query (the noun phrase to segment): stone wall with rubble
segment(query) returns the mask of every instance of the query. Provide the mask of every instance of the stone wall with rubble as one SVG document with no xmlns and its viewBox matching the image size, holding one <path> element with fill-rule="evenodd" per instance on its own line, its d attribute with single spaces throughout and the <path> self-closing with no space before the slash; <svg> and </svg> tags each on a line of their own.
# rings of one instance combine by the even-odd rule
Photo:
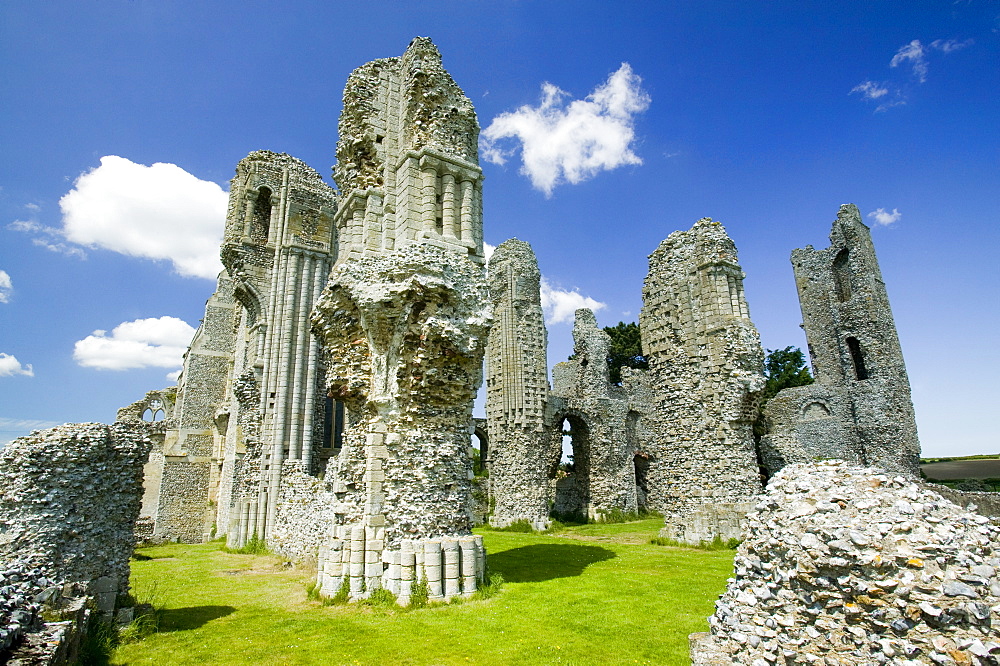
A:
<svg viewBox="0 0 1000 666">
<path fill-rule="evenodd" d="M 324 480 L 305 473 L 294 463 L 287 463 L 282 475 L 281 493 L 277 505 L 276 521 L 267 545 L 272 552 L 297 561 L 315 559 L 333 523 L 333 494 Z"/>
<path fill-rule="evenodd" d="M 786 466 L 769 483 L 766 495 L 747 518 L 747 534 L 735 558 L 735 571 L 710 620 L 711 634 L 694 637 L 692 656 L 694 665 L 727 664 L 995 664 L 1000 658 L 996 627 L 1000 621 L 1000 528 L 981 515 L 966 510 L 902 476 L 838 461 Z"/>
<path fill-rule="evenodd" d="M 142 494 L 142 469 L 151 446 L 147 426 L 140 421 L 123 421 L 110 426 L 95 423 L 67 424 L 15 439 L 0 452 L 0 558 L 6 566 L 41 571 L 49 586 L 65 583 L 81 583 L 86 594 L 95 597 L 98 610 L 113 612 L 118 595 L 129 591 L 129 560 L 135 547 L 134 526 L 140 510 Z"/>
<path fill-rule="evenodd" d="M 546 426 L 545 413 L 549 390 L 546 353 L 547 339 L 540 299 L 540 274 L 535 256 L 529 244 L 516 238 L 499 244 L 491 257 L 488 270 L 489 292 L 494 311 L 494 323 L 488 342 L 486 356 L 486 407 L 490 446 L 490 491 L 494 506 L 490 521 L 495 526 L 502 527 L 524 519 L 538 528 L 544 528 L 549 522 L 549 477 L 554 473 L 561 447 L 561 437 Z"/>
<path fill-rule="evenodd" d="M 762 490 L 752 432 L 759 396 L 764 384 L 763 352 L 743 294 L 743 273 L 738 264 L 735 246 L 720 223 L 704 218 L 689 230 L 672 233 L 650 256 L 650 269 L 644 285 L 640 322 L 643 350 L 650 363 L 649 381 L 653 394 L 649 425 L 654 434 L 648 473 L 648 506 L 665 513 L 664 536 L 687 541 L 685 522 L 692 511 L 705 504 L 743 502 Z"/>
<path fill-rule="evenodd" d="M 648 488 L 639 489 L 640 482 L 636 461 L 650 445 L 649 436 L 644 437 L 643 421 L 649 411 L 648 392 L 637 388 L 636 384 L 645 384 L 645 373 L 638 372 L 626 374 L 622 386 L 612 386 L 607 362 L 610 339 L 599 327 L 591 309 L 578 309 L 575 314 L 573 359 L 555 365 L 553 372 L 553 387 L 547 403 L 546 429 L 561 439 L 564 424 L 568 424 L 572 444 L 573 466 L 566 476 L 560 473 L 554 488 L 553 509 L 556 513 L 576 515 L 599 521 L 604 515 L 616 511 L 636 513 L 639 509 L 638 494 L 646 495 Z M 548 463 L 550 469 L 556 471 L 562 447 Z"/>
<path fill-rule="evenodd" d="M 835 457 L 863 464 L 870 464 L 913 477 L 918 475 L 920 449 L 906 369 L 887 294 L 868 227 L 862 222 L 860 212 L 852 203 L 841 206 L 830 235 L 830 246 L 824 250 L 808 248 L 793 250 L 792 260 L 809 351 L 816 380 L 815 385 L 782 391 L 768 406 L 765 412 L 770 434 L 762 440 L 763 458 L 772 472 L 785 463 L 821 457 Z"/>
</svg>

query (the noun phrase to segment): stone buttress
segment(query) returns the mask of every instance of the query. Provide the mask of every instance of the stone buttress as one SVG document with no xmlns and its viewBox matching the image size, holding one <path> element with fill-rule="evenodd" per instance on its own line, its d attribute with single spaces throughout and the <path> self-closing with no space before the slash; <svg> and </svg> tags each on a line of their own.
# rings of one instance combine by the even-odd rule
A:
<svg viewBox="0 0 1000 666">
<path fill-rule="evenodd" d="M 736 247 L 721 224 L 704 217 L 689 230 L 672 233 L 650 256 L 650 269 L 644 285 L 640 322 L 643 350 L 650 363 L 649 380 L 653 396 L 650 418 L 653 433 L 648 470 L 648 507 L 665 513 L 664 536 L 694 542 L 705 538 L 739 536 L 739 525 L 728 518 L 727 505 L 742 505 L 762 490 L 752 431 L 759 393 L 764 385 L 763 352 L 743 294 L 743 273 L 737 262 Z M 695 515 L 698 511 L 708 511 L 718 518 Z"/>
<path fill-rule="evenodd" d="M 320 550 L 318 582 L 323 595 L 333 596 L 344 588 L 356 600 L 381 587 L 406 604 L 414 585 L 425 581 L 432 600 L 472 594 L 484 574 L 485 556 L 481 537 L 471 535 L 471 466 L 469 438 L 473 399 L 482 381 L 482 361 L 491 322 L 489 298 L 483 272 L 480 196 L 481 175 L 476 152 L 478 125 L 471 103 L 441 66 L 440 55 L 429 39 L 417 38 L 402 57 L 374 61 L 356 70 L 347 81 L 335 176 L 344 198 L 337 219 L 340 241 L 338 260 L 313 314 L 313 328 L 323 342 L 328 396 L 342 406 L 345 416 L 340 450 L 327 469 L 334 497 L 333 524 Z"/>
</svg>

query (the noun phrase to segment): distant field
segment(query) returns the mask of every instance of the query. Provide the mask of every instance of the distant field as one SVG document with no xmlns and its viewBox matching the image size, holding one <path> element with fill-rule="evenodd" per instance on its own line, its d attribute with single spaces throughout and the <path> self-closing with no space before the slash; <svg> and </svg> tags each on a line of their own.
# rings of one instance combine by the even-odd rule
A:
<svg viewBox="0 0 1000 666">
<path fill-rule="evenodd" d="M 939 480 L 970 479 L 1000 478 L 1000 458 L 984 459 L 954 460 L 921 465 L 921 469 L 928 478 Z"/>
</svg>

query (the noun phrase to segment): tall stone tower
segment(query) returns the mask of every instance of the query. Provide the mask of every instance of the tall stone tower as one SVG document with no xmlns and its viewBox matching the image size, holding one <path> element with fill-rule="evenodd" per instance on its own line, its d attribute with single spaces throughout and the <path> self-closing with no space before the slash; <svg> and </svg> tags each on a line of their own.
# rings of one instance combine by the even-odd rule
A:
<svg viewBox="0 0 1000 666">
<path fill-rule="evenodd" d="M 313 315 L 313 328 L 324 344 L 327 395 L 343 406 L 346 420 L 342 448 L 327 470 L 332 482 L 334 524 L 320 550 L 319 584 L 324 594 L 334 595 L 346 584 L 352 598 L 360 598 L 381 587 L 390 590 L 405 604 L 414 582 L 426 578 L 431 599 L 472 594 L 483 574 L 485 557 L 481 537 L 472 536 L 470 432 L 474 396 L 482 381 L 482 362 L 491 320 L 489 299 L 483 271 L 480 195 L 481 174 L 476 155 L 478 125 L 472 104 L 442 67 L 440 55 L 428 38 L 417 38 L 402 57 L 373 61 L 353 72 L 346 85 L 335 176 L 343 196 L 336 223 L 340 231 L 339 257 Z"/>
<path fill-rule="evenodd" d="M 830 248 L 815 251 L 811 246 L 793 251 L 792 261 L 808 345 L 816 380 L 814 385 L 784 390 L 769 403 L 766 411 L 770 431 L 763 443 L 764 460 L 772 467 L 818 457 L 836 457 L 911 475 L 917 475 L 920 450 L 908 378 L 892 313 L 870 234 L 856 206 L 849 204 L 841 206 L 830 235 Z"/>
<path fill-rule="evenodd" d="M 323 398 L 318 341 L 311 335 L 308 318 L 336 256 L 334 221 L 336 204 L 335 191 L 323 182 L 318 173 L 299 160 L 286 154 L 258 151 L 241 160 L 231 184 L 229 209 L 221 254 L 238 308 L 233 326 L 235 338 L 229 382 L 230 392 L 226 413 L 227 429 L 224 446 L 220 452 L 222 480 L 217 524 L 235 546 L 255 535 L 267 539 L 272 531 L 283 473 L 291 469 L 313 473 L 316 450 L 322 446 Z"/>
<path fill-rule="evenodd" d="M 376 60 L 359 67 L 349 76 L 344 92 L 344 107 L 339 124 L 339 139 L 334 177 L 341 191 L 341 202 L 336 221 L 340 240 L 339 262 L 372 255 L 417 243 L 467 254 L 475 261 L 482 263 L 482 172 L 478 165 L 478 124 L 472 103 L 442 67 L 440 54 L 428 38 L 415 38 L 402 57 Z"/>
<path fill-rule="evenodd" d="M 489 261 L 489 282 L 495 320 L 487 348 L 487 386 L 486 409 L 488 418 L 490 462 L 490 493 L 495 503 L 491 521 L 496 526 L 505 526 L 520 520 L 527 520 L 538 528 L 548 526 L 548 471 L 553 455 L 558 463 L 558 440 L 553 454 L 553 437 L 545 427 L 545 412 L 549 389 L 546 357 L 547 339 L 540 299 L 540 274 L 535 256 L 529 244 L 515 238 L 498 245 Z"/>
<path fill-rule="evenodd" d="M 650 256 L 650 269 L 644 285 L 640 324 L 644 351 L 650 363 L 649 376 L 654 403 L 649 418 L 654 431 L 648 475 L 648 507 L 663 511 L 666 519 L 665 535 L 682 540 L 698 540 L 690 535 L 690 517 L 698 508 L 745 502 L 761 489 L 752 429 L 759 393 L 763 387 L 763 352 L 744 297 L 743 277 L 734 244 L 721 224 L 704 217 L 688 231 L 674 232 Z M 739 536 L 738 523 L 716 531 L 724 536 Z"/>
</svg>

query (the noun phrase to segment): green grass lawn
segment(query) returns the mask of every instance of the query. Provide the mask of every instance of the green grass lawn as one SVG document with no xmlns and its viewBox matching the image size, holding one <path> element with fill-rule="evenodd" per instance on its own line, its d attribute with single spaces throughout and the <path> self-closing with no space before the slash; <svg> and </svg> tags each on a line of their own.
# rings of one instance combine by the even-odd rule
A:
<svg viewBox="0 0 1000 666">
<path fill-rule="evenodd" d="M 375 608 L 357 605 L 327 606 L 307 599 L 306 586 L 315 576 L 310 572 L 285 566 L 275 557 L 223 553 L 220 543 L 196 545 L 173 544 L 139 550 L 146 558 L 132 563 L 133 587 L 140 600 L 152 590 L 155 605 L 163 609 L 158 633 L 117 649 L 111 662 L 115 664 L 575 664 L 689 664 L 687 634 L 708 629 L 706 619 L 732 570 L 733 551 L 705 551 L 649 545 L 663 521 L 656 519 L 631 523 L 572 527 L 554 536 L 484 531 L 491 572 L 502 572 L 506 583 L 495 598 L 411 610 Z"/>
</svg>

